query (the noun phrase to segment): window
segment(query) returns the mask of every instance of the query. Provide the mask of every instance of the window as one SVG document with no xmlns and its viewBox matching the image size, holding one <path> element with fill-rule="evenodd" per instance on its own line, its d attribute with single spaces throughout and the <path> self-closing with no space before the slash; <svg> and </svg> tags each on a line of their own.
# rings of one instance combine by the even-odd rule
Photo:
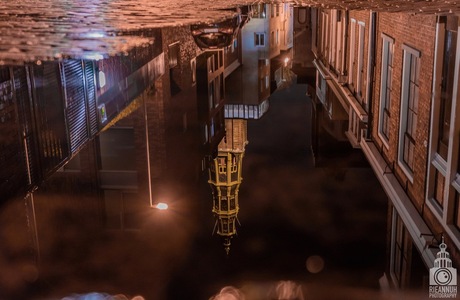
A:
<svg viewBox="0 0 460 300">
<path fill-rule="evenodd" d="M 458 27 L 456 18 L 449 18 L 445 17 L 441 19 L 445 22 L 444 36 L 444 40 L 441 51 L 442 55 L 441 68 L 441 78 L 439 98 L 440 104 L 439 129 L 438 140 L 438 153 L 443 159 L 447 161 L 447 152 L 449 144 L 449 137 L 451 114 L 454 80 L 454 74 L 456 54 L 457 34 L 457 29 Z"/>
<path fill-rule="evenodd" d="M 457 50 L 457 38 L 458 18 L 454 16 L 443 16 L 438 18 L 437 24 L 433 84 L 433 95 L 431 121 L 430 152 L 429 157 L 431 161 L 429 165 L 427 191 L 428 205 L 444 225 L 450 225 L 454 228 L 460 225 L 458 195 L 460 188 L 459 159 L 458 146 L 451 142 L 451 138 L 458 137 L 454 132 L 451 136 L 452 126 L 457 133 L 460 125 L 453 117 L 453 110 L 457 104 L 455 94 L 458 80 L 456 76 L 458 65 L 456 54 Z"/>
<path fill-rule="evenodd" d="M 254 4 L 256 5 L 252 5 L 252 17 L 255 18 L 266 18 L 266 9 L 265 4 Z"/>
<path fill-rule="evenodd" d="M 206 144 L 209 140 L 208 127 L 206 123 L 204 126 L 204 139 L 203 144 Z"/>
<path fill-rule="evenodd" d="M 169 67 L 170 68 L 172 68 L 178 65 L 180 54 L 180 47 L 179 41 L 168 46 Z"/>
<path fill-rule="evenodd" d="M 321 53 L 322 51 L 324 57 L 327 58 L 329 54 L 329 27 L 329 14 L 326 12 L 322 12 L 322 19 L 321 17 L 322 23 L 322 30 L 321 35 L 322 33 L 321 40 Z"/>
<path fill-rule="evenodd" d="M 208 106 L 209 110 L 212 110 L 214 102 L 214 86 L 213 82 L 210 82 L 208 86 L 209 90 L 208 93 Z"/>
<path fill-rule="evenodd" d="M 406 174 L 411 181 L 413 180 L 413 175 L 415 144 L 415 138 L 417 123 L 418 100 L 419 88 L 419 62 L 420 52 L 407 46 L 403 46 L 403 71 L 402 78 L 400 126 L 399 137 L 398 161 Z"/>
<path fill-rule="evenodd" d="M 135 170 L 137 156 L 136 151 L 134 135 L 134 127 L 123 127 L 113 126 L 99 135 L 100 159 L 100 166 L 102 170 L 109 171 L 122 171 Z"/>
<path fill-rule="evenodd" d="M 359 42 L 358 47 L 358 62 L 357 69 L 356 88 L 356 92 L 358 99 L 362 100 L 363 93 L 363 89 L 364 65 L 364 40 L 365 24 L 362 22 L 358 22 L 358 38 Z"/>
<path fill-rule="evenodd" d="M 331 32 L 330 36 L 331 42 L 330 40 L 329 55 L 329 62 L 332 68 L 336 69 L 337 68 L 335 62 L 336 62 L 337 50 L 337 30 L 338 26 L 337 17 L 337 10 L 332 10 L 331 13 Z"/>
<path fill-rule="evenodd" d="M 254 34 L 255 42 L 255 46 L 259 46 L 260 47 L 265 46 L 265 33 L 256 33 Z"/>
<path fill-rule="evenodd" d="M 112 230 L 120 230 L 124 231 L 131 230 L 136 230 L 140 229 L 140 223 L 142 211 L 145 209 L 141 201 L 141 197 L 137 193 L 120 190 L 104 190 L 104 202 L 105 214 L 106 228 Z"/>
<path fill-rule="evenodd" d="M 440 16 L 437 20 L 435 53 L 432 92 L 433 96 L 431 111 L 430 144 L 427 189 L 427 206 L 434 214 L 442 226 L 442 230 L 446 232 L 452 238 L 456 245 L 460 247 L 460 147 L 458 142 L 460 125 L 460 120 L 455 113 L 459 108 L 458 86 L 459 78 L 459 58 L 457 54 L 460 43 L 457 32 L 458 28 L 458 16 Z"/>
<path fill-rule="evenodd" d="M 237 159 L 235 155 L 232 154 L 232 158 L 231 173 L 236 173 L 238 169 Z"/>
<path fill-rule="evenodd" d="M 218 160 L 218 170 L 219 174 L 226 174 L 227 170 L 226 172 L 226 157 L 219 157 Z"/>
<path fill-rule="evenodd" d="M 433 196 L 434 198 L 440 206 L 441 207 L 445 206 L 444 205 L 444 188 L 445 178 L 442 173 L 438 170 L 435 170 L 434 183 L 434 194 Z"/>
<path fill-rule="evenodd" d="M 379 120 L 378 127 L 379 134 L 382 139 L 388 148 L 389 136 L 390 129 L 389 126 L 390 114 L 392 79 L 393 70 L 393 66 L 394 40 L 385 35 L 382 35 L 382 60 L 380 94 Z"/>
<path fill-rule="evenodd" d="M 349 60 L 349 64 L 348 71 L 349 69 L 348 75 L 349 73 L 348 81 L 351 90 L 354 91 L 354 76 L 355 56 L 355 32 L 356 20 L 352 19 L 351 18 L 350 31 L 350 47 Z"/>
<path fill-rule="evenodd" d="M 219 97 L 218 101 L 221 102 L 224 97 L 225 93 L 224 86 L 225 88 L 224 81 L 224 76 L 222 72 L 219 76 L 218 81 L 219 79 Z"/>
<path fill-rule="evenodd" d="M 404 287 L 406 283 L 407 274 L 410 267 L 409 264 L 409 259 L 411 248 L 411 244 L 409 236 L 407 231 L 401 218 L 397 212 L 395 208 L 393 208 L 392 213 L 391 246 L 390 267 L 390 271 L 391 277 L 395 285 L 400 288 Z"/>
<path fill-rule="evenodd" d="M 345 33 L 344 19 L 343 15 L 344 15 L 341 10 L 337 10 L 337 40 L 336 63 L 336 69 L 338 73 L 343 75 L 345 71 L 345 67 L 344 64 L 346 60 L 344 56 L 345 50 L 344 52 L 346 38 L 345 37 L 346 31 Z M 344 80 L 345 79 L 341 79 L 342 84 Z"/>
<path fill-rule="evenodd" d="M 190 63 L 191 65 L 191 72 L 192 78 L 191 77 L 192 82 L 192 85 L 195 85 L 196 83 L 196 58 L 193 58 Z"/>
</svg>

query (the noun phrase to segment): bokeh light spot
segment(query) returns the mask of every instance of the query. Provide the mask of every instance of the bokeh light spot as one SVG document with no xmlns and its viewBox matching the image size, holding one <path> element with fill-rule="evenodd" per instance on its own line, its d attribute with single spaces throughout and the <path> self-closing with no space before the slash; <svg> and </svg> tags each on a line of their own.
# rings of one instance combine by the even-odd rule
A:
<svg viewBox="0 0 460 300">
<path fill-rule="evenodd" d="M 309 272 L 314 274 L 318 273 L 322 271 L 324 267 L 324 261 L 322 257 L 317 255 L 313 255 L 313 256 L 308 257 L 306 261 L 306 267 Z"/>
</svg>

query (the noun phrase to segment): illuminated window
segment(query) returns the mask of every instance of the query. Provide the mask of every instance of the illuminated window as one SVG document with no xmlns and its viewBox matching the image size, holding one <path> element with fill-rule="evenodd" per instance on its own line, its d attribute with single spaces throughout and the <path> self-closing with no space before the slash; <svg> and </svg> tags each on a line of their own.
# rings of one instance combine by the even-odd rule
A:
<svg viewBox="0 0 460 300">
<path fill-rule="evenodd" d="M 196 84 L 196 58 L 193 58 L 190 63 L 191 63 L 192 79 L 192 85 Z"/>
<path fill-rule="evenodd" d="M 233 173 L 237 172 L 238 168 L 238 166 L 236 156 L 233 155 L 232 157 L 232 161 L 231 172 Z"/>
<path fill-rule="evenodd" d="M 226 174 L 226 158 L 224 157 L 219 157 L 218 160 L 218 172 L 221 174 Z"/>
<path fill-rule="evenodd" d="M 106 79 L 105 74 L 101 69 L 98 73 L 98 86 L 99 88 L 103 88 L 106 84 Z"/>
<path fill-rule="evenodd" d="M 180 46 L 179 41 L 168 46 L 169 67 L 170 68 L 176 67 L 178 64 L 180 56 Z"/>
</svg>

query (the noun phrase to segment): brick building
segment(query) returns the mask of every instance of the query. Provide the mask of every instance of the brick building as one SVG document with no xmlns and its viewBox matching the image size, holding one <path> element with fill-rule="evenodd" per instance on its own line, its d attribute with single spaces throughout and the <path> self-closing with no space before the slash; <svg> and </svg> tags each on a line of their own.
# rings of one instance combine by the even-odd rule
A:
<svg viewBox="0 0 460 300">
<path fill-rule="evenodd" d="M 457 46 L 458 19 L 456 15 L 417 14 L 402 12 L 391 12 L 359 10 L 321 9 L 311 8 L 312 27 L 312 50 L 315 55 L 314 65 L 317 69 L 315 99 L 322 107 L 330 121 L 343 131 L 353 147 L 362 149 L 389 198 L 388 221 L 388 256 L 387 267 L 381 279 L 381 286 L 402 289 L 417 289 L 428 286 L 429 270 L 433 265 L 443 237 L 456 267 L 460 265 L 460 200 L 459 150 L 459 121 L 456 117 L 458 97 L 457 90 L 459 64 Z"/>
</svg>

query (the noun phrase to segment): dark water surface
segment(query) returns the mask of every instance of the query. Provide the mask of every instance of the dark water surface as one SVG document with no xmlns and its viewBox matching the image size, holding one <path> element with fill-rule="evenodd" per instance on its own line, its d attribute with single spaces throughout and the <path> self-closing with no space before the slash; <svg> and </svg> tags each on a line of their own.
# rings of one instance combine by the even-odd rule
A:
<svg viewBox="0 0 460 300">
<path fill-rule="evenodd" d="M 193 299 L 205 299 L 225 286 L 232 286 L 241 290 L 248 299 L 276 299 L 277 286 L 284 285 L 294 295 L 299 288 L 285 283 L 291 281 L 302 286 L 303 297 L 294 299 L 365 299 L 378 296 L 378 280 L 385 265 L 386 199 L 376 179 L 361 153 L 344 143 L 330 142 L 323 147 L 335 149 L 325 155 L 323 167 L 314 167 L 310 148 L 311 128 L 308 117 L 311 113 L 310 100 L 304 93 L 306 86 L 296 85 L 274 93 L 270 99 L 271 110 L 260 120 L 248 122 L 248 144 L 244 162 L 243 181 L 240 193 L 240 217 L 241 225 L 238 236 L 234 239 L 230 256 L 226 258 L 224 252 L 206 234 L 195 242 L 193 251 L 169 287 L 170 299 L 185 299 L 191 295 Z"/>
<path fill-rule="evenodd" d="M 221 10 L 248 2 L 239 1 L 29 1 L 0 3 L 0 164 L 5 167 L 0 171 L 0 299 L 104 299 L 105 295 L 113 295 L 112 299 L 209 299 L 223 290 L 221 299 L 337 299 L 372 299 L 379 294 L 378 280 L 383 275 L 386 256 L 387 200 L 362 153 L 340 137 L 334 136 L 323 118 L 315 114 L 311 97 L 306 95 L 307 85 L 314 86 L 312 58 L 308 43 L 294 40 L 308 31 L 307 27 L 286 29 L 286 45 L 264 51 L 245 48 L 249 36 L 252 48 L 255 34 L 260 32 L 260 18 L 247 19 L 239 37 L 232 37 L 226 48 L 200 49 L 192 35 L 191 24 L 208 21 L 234 20 L 237 10 Z M 243 154 L 239 191 L 238 234 L 232 238 L 228 256 L 216 231 L 209 171 L 214 158 L 222 152 Z M 159 202 L 167 203 L 170 209 L 163 211 L 152 207 Z M 226 152 L 218 147 L 221 140 L 234 147 Z M 223 117 L 230 103 L 235 115 Z M 235 28 L 226 23 L 220 26 L 229 32 Z M 262 4 L 253 9 L 262 16 Z M 291 14 L 285 24 L 294 24 Z"/>
</svg>

